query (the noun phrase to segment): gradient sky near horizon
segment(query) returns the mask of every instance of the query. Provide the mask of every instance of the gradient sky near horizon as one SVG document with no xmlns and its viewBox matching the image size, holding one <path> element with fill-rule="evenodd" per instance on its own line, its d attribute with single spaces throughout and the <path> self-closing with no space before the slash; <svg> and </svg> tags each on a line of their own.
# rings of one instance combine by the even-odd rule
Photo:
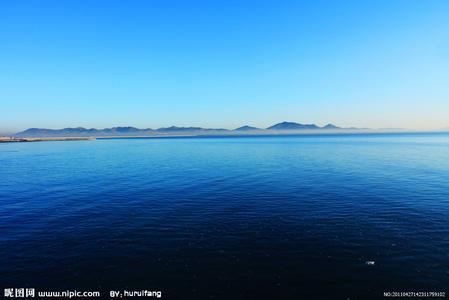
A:
<svg viewBox="0 0 449 300">
<path fill-rule="evenodd" d="M 246 124 L 263 128 L 281 121 L 378 128 L 440 129 L 449 127 L 449 0 L 324 1 L 180 1 L 160 0 L 138 1 L 0 1 L 0 133 L 14 132 L 30 127 L 60 128 L 77 126 L 102 128 L 116 126 L 130 126 L 155 128 L 172 125 L 234 128 Z"/>
</svg>

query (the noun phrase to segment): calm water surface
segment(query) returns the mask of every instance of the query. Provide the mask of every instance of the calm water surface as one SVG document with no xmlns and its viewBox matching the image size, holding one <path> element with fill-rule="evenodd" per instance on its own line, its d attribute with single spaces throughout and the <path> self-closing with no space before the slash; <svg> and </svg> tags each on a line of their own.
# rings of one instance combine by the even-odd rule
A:
<svg viewBox="0 0 449 300">
<path fill-rule="evenodd" d="M 449 134 L 420 134 L 416 135 L 377 135 L 205 138 L 134 139 L 0 144 L 0 287 L 28 287 L 55 289 L 118 290 L 127 288 L 162 290 L 164 299 L 295 299 L 302 298 L 352 299 L 381 298 L 383 291 L 449 291 Z M 366 265 L 365 261 L 376 261 L 374 266 Z"/>
</svg>

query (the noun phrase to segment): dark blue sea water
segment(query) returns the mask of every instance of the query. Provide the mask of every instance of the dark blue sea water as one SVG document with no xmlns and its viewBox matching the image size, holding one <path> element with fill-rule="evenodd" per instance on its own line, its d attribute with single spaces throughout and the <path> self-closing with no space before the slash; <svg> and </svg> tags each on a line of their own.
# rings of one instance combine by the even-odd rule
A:
<svg viewBox="0 0 449 300">
<path fill-rule="evenodd" d="M 108 291 L 128 288 L 162 290 L 164 299 L 348 299 L 381 298 L 384 291 L 449 291 L 449 134 L 403 134 L 399 135 L 364 135 L 210 138 L 119 139 L 88 141 L 20 143 L 0 144 L 0 287 L 29 287 L 61 290 L 65 288 Z M 376 261 L 374 266 L 367 265 L 365 261 Z"/>
</svg>

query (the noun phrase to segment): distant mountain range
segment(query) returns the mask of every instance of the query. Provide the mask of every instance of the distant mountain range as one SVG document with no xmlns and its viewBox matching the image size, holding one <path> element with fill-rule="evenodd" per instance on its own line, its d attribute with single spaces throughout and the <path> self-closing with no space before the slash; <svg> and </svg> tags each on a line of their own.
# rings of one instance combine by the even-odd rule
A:
<svg viewBox="0 0 449 300">
<path fill-rule="evenodd" d="M 175 135 L 198 134 L 217 134 L 260 133 L 275 133 L 279 131 L 283 132 L 305 130 L 329 130 L 356 129 L 354 128 L 343 128 L 330 124 L 321 127 L 314 124 L 303 124 L 292 122 L 282 122 L 264 129 L 258 128 L 246 125 L 232 130 L 220 128 L 185 127 L 178 127 L 174 126 L 156 129 L 146 128 L 148 129 L 141 129 L 133 127 L 117 127 L 101 129 L 77 127 L 75 128 L 53 129 L 37 128 L 30 128 L 24 131 L 15 134 L 14 137 L 84 137 L 89 136 L 93 137 L 110 136 L 140 136 L 163 135 Z"/>
</svg>

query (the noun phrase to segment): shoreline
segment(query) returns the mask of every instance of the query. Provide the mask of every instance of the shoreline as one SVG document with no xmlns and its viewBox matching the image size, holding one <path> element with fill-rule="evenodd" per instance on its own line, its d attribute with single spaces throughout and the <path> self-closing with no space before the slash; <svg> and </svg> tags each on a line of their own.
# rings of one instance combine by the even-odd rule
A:
<svg viewBox="0 0 449 300">
<path fill-rule="evenodd" d="M 46 137 L 26 138 L 5 137 L 0 137 L 0 143 L 10 143 L 31 142 L 52 141 L 70 141 L 89 140 L 96 140 L 96 138 L 94 137 Z"/>
<path fill-rule="evenodd" d="M 348 136 L 367 135 L 371 136 L 382 135 L 411 135 L 418 134 L 416 135 L 427 134 L 448 134 L 449 132 L 445 131 L 437 131 L 421 132 L 417 131 L 401 132 L 374 132 L 370 131 L 334 132 L 308 132 L 297 133 L 299 132 L 270 133 L 258 134 L 254 133 L 236 134 L 180 134 L 176 135 L 168 134 L 153 135 L 117 136 L 97 136 L 75 137 L 16 137 L 0 136 L 0 143 L 36 142 L 51 141 L 70 141 L 97 140 L 120 139 L 144 139 L 177 138 L 207 138 L 214 137 L 219 138 L 242 137 L 273 137 L 304 136 Z"/>
</svg>

